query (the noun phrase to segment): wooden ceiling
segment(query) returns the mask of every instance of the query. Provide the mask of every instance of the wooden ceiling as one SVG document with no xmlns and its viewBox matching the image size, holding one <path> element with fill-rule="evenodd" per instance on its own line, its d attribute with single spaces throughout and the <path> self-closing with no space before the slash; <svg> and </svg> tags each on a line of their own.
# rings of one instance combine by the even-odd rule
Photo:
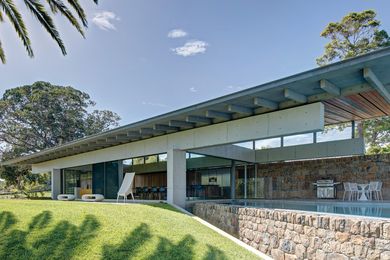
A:
<svg viewBox="0 0 390 260">
<path fill-rule="evenodd" d="M 377 91 L 374 90 L 370 91 L 360 93 L 338 98 L 330 99 L 323 102 L 325 106 L 325 122 L 327 125 L 334 124 L 342 122 L 346 122 L 354 120 L 359 121 L 359 120 L 390 115 L 390 104 L 386 102 L 386 101 Z"/>
</svg>

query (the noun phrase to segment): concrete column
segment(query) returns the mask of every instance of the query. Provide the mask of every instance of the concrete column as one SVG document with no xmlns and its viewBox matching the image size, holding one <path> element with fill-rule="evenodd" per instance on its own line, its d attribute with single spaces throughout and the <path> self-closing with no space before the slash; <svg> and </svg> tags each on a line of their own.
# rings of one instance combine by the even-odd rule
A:
<svg viewBox="0 0 390 260">
<path fill-rule="evenodd" d="M 167 151 L 167 201 L 181 207 L 185 207 L 186 199 L 186 152 L 181 150 L 172 149 Z"/>
<path fill-rule="evenodd" d="M 61 192 L 61 170 L 59 169 L 52 169 L 51 174 L 51 198 L 55 200 L 57 199 L 57 197 Z"/>
<path fill-rule="evenodd" d="M 247 164 L 245 164 L 244 167 L 244 199 L 247 199 L 247 186 L 248 182 L 247 177 Z"/>
<path fill-rule="evenodd" d="M 123 162 L 124 161 L 120 160 L 118 162 L 118 181 L 119 187 L 121 186 L 123 179 Z"/>
<path fill-rule="evenodd" d="M 235 176 L 236 172 L 236 164 L 234 160 L 232 160 L 231 167 L 231 199 L 235 199 L 236 196 L 235 191 L 236 177 L 235 179 L 236 175 Z"/>
</svg>

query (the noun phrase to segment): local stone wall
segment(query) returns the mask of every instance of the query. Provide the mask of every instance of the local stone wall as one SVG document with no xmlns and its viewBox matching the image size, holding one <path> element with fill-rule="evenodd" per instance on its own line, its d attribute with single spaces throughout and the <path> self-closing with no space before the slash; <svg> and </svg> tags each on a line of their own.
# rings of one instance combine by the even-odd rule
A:
<svg viewBox="0 0 390 260">
<path fill-rule="evenodd" d="M 307 199 L 316 198 L 316 190 L 312 183 L 316 182 L 319 179 L 332 179 L 342 184 L 337 186 L 337 198 L 342 198 L 343 194 L 343 189 L 342 182 L 368 183 L 369 181 L 380 180 L 383 182 L 383 195 L 384 199 L 390 199 L 390 153 L 386 154 L 357 156 L 337 158 L 287 162 L 258 164 L 257 176 L 264 179 L 263 184 L 264 193 L 265 198 L 275 199 L 294 198 L 303 198 Z"/>
<path fill-rule="evenodd" d="M 247 244 L 277 259 L 390 259 L 390 221 L 378 219 L 349 216 L 342 216 L 283 210 L 249 208 L 237 206 L 208 203 L 195 203 L 193 210 L 194 214 L 238 238 Z"/>
</svg>

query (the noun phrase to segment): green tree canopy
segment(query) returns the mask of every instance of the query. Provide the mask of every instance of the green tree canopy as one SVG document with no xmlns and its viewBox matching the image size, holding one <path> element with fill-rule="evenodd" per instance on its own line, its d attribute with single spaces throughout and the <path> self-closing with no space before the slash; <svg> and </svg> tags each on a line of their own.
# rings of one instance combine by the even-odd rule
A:
<svg viewBox="0 0 390 260">
<path fill-rule="evenodd" d="M 106 110 L 91 110 L 95 104 L 90 98 L 88 94 L 75 89 L 69 86 L 65 87 L 53 85 L 47 82 L 37 82 L 31 85 L 28 85 L 6 90 L 3 96 L 0 100 L 0 142 L 6 142 L 16 156 L 37 151 L 80 138 L 107 130 L 111 127 L 118 125 L 119 116 L 113 112 Z"/>
<path fill-rule="evenodd" d="M 61 0 L 47 0 L 43 1 L 39 0 L 25 0 L 21 1 L 17 1 L 17 3 L 23 2 L 26 7 L 58 45 L 63 55 L 66 55 L 66 49 L 53 20 L 51 14 L 61 13 L 77 30 L 83 37 L 85 37 L 83 29 L 78 20 L 79 19 L 84 27 L 88 25 L 85 12 L 78 0 L 69 0 L 65 1 Z M 34 54 L 26 25 L 17 5 L 14 0 L 0 0 L 0 22 L 4 22 L 4 17 L 8 17 L 9 20 L 23 44 L 29 56 L 33 58 Z M 6 63 L 6 57 L 0 40 L 0 59 L 2 63 Z M 99 0 L 92 0 L 97 4 Z M 74 11 L 76 15 L 73 14 Z"/>
<path fill-rule="evenodd" d="M 368 10 L 361 12 L 356 12 L 350 13 L 344 17 L 338 22 L 332 22 L 328 24 L 321 34 L 320 36 L 331 40 L 325 46 L 325 51 L 323 55 L 317 59 L 317 64 L 322 66 L 338 60 L 342 60 L 364 54 L 382 47 L 390 46 L 390 38 L 386 31 L 380 29 L 381 24 L 379 20 L 376 19 L 376 12 L 372 10 Z"/>
<path fill-rule="evenodd" d="M 322 66 L 335 61 L 347 59 L 373 51 L 390 45 L 390 38 L 387 32 L 380 28 L 381 24 L 376 18 L 376 12 L 372 10 L 365 10 L 367 11 L 349 13 L 338 22 L 333 22 L 329 23 L 320 36 L 331 40 L 325 46 L 325 53 L 317 59 L 318 65 Z M 369 153 L 380 153 L 390 151 L 390 118 L 386 115 L 385 117 L 366 120 L 359 125 L 360 131 L 365 139 Z"/>
<path fill-rule="evenodd" d="M 6 90 L 3 96 L 0 100 L 0 158 L 7 160 L 16 157 L 45 149 L 89 135 L 101 132 L 118 125 L 119 117 L 116 113 L 106 110 L 92 110 L 95 104 L 90 98 L 88 94 L 73 88 L 69 86 L 65 87 L 53 85 L 47 82 L 37 82 L 31 85 L 28 85 Z M 29 166 L 4 166 L 0 168 L 0 176 L 5 179 L 8 185 L 13 185 L 23 192 L 28 196 L 27 190 L 30 185 L 37 182 L 44 182 L 43 177 L 40 181 L 40 175 L 31 175 Z"/>
</svg>

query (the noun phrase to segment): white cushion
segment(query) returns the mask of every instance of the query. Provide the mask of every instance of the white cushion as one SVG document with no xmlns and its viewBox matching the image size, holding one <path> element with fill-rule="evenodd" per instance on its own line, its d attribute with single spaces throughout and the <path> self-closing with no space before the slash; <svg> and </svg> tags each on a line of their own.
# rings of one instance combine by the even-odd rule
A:
<svg viewBox="0 0 390 260">
<path fill-rule="evenodd" d="M 104 196 L 101 194 L 85 194 L 83 195 L 82 196 L 82 200 L 85 201 L 95 202 L 102 201 L 104 200 Z"/>
<path fill-rule="evenodd" d="M 58 201 L 59 200 L 66 201 L 70 201 L 75 200 L 75 195 L 71 194 L 61 194 L 57 196 Z"/>
</svg>

